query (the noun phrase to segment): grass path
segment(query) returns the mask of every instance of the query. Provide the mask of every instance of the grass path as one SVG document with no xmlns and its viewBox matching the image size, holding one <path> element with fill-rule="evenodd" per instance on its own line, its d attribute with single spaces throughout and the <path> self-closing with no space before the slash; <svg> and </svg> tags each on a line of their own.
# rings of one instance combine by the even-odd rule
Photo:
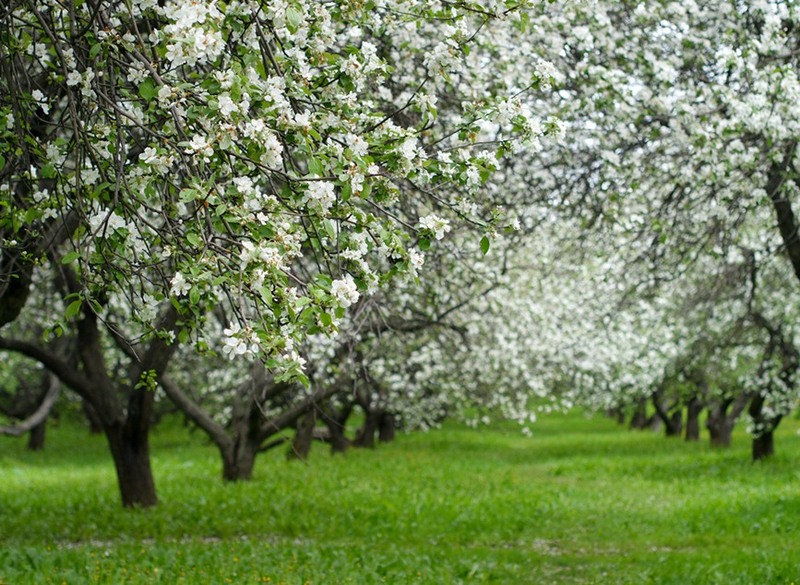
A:
<svg viewBox="0 0 800 585">
<path fill-rule="evenodd" d="M 534 436 L 526 439 L 511 425 L 477 431 L 454 425 L 426 434 L 400 435 L 396 442 L 373 451 L 355 451 L 334 459 L 319 445 L 308 464 L 287 463 L 277 451 L 260 458 L 252 483 L 222 485 L 218 453 L 197 433 L 191 434 L 174 422 L 157 428 L 153 440 L 155 474 L 161 503 L 153 510 L 123 510 L 119 506 L 112 465 L 104 440 L 67 425 L 50 429 L 45 453 L 27 453 L 22 442 L 0 437 L 0 584 L 34 583 L 392 583 L 610 583 L 741 584 L 800 583 L 800 423 L 787 419 L 776 437 L 777 457 L 759 464 L 750 464 L 748 438 L 739 432 L 730 451 L 722 452 L 649 433 L 623 431 L 609 420 L 572 414 L 548 416 L 534 426 Z"/>
</svg>

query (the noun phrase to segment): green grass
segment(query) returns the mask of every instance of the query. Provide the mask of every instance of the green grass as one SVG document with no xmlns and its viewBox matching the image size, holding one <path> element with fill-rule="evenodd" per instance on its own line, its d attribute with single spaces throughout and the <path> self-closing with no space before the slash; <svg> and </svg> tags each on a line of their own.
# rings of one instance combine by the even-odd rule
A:
<svg viewBox="0 0 800 585">
<path fill-rule="evenodd" d="M 150 510 L 121 510 L 112 466 L 104 440 L 67 425 L 50 429 L 45 453 L 26 453 L 23 440 L 0 438 L 0 583 L 312 583 L 615 583 L 736 584 L 800 583 L 800 423 L 787 419 L 776 436 L 777 455 L 770 461 L 750 464 L 748 438 L 739 431 L 733 449 L 723 452 L 650 433 L 624 431 L 609 420 L 573 414 L 548 416 L 535 425 L 533 438 L 525 438 L 512 425 L 475 431 L 454 425 L 426 434 L 400 435 L 395 443 L 334 458 L 318 445 L 309 463 L 287 463 L 280 452 L 267 453 L 257 463 L 253 482 L 223 486 L 218 455 L 198 433 L 190 434 L 173 420 L 155 429 L 153 440 L 154 466 L 161 504 Z"/>
</svg>

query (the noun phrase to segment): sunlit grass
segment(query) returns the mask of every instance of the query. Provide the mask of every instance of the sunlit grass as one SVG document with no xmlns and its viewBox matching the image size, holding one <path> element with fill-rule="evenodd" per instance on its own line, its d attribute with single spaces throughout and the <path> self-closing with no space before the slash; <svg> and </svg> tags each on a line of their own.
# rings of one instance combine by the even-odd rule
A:
<svg viewBox="0 0 800 585">
<path fill-rule="evenodd" d="M 549 416 L 535 425 L 533 438 L 524 438 L 513 425 L 476 431 L 455 425 L 426 434 L 400 435 L 395 443 L 333 459 L 320 444 L 308 464 L 286 462 L 281 452 L 269 452 L 258 461 L 253 482 L 223 486 L 218 454 L 198 433 L 190 434 L 174 420 L 156 429 L 153 441 L 154 466 L 161 504 L 152 510 L 124 510 L 119 507 L 117 488 L 104 440 L 67 425 L 51 429 L 44 453 L 26 453 L 22 440 L 0 439 L 0 583 L 408 583 L 800 583 L 800 440 L 797 420 L 786 420 L 776 440 L 777 457 L 755 465 L 750 463 L 748 439 L 740 431 L 731 450 L 723 452 L 646 432 L 628 432 L 606 419 L 573 414 Z"/>
</svg>

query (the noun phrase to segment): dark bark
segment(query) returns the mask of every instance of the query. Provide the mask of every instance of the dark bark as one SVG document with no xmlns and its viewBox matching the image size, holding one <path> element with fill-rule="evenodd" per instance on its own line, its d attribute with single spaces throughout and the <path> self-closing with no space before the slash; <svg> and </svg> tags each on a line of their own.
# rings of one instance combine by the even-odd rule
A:
<svg viewBox="0 0 800 585">
<path fill-rule="evenodd" d="M 668 437 L 680 437 L 682 433 L 682 410 L 679 405 L 673 404 L 669 406 L 665 405 L 663 401 L 663 387 L 655 391 L 652 397 L 652 402 L 655 408 L 657 417 L 664 423 L 665 429 L 665 435 Z M 677 407 L 677 410 L 672 410 Z"/>
<path fill-rule="evenodd" d="M 296 432 L 290 449 L 287 454 L 288 459 L 306 460 L 310 452 L 313 441 L 313 434 L 316 423 L 316 412 L 312 410 L 298 419 Z"/>
<path fill-rule="evenodd" d="M 20 249 L 13 251 L 5 246 L 0 253 L 1 260 L 0 265 L 0 327 L 15 320 L 26 303 L 31 289 L 31 277 L 38 258 L 53 250 L 60 244 L 69 238 L 79 225 L 79 214 L 72 210 L 63 217 L 54 219 L 46 226 L 42 235 L 36 235 L 25 229 L 14 235 L 16 240 L 25 240 Z M 18 200 L 11 205 L 20 204 Z"/>
<path fill-rule="evenodd" d="M 394 440 L 396 431 L 396 418 L 394 414 L 390 413 L 384 413 L 380 416 L 379 423 L 379 441 L 382 443 L 390 442 Z"/>
<path fill-rule="evenodd" d="M 329 433 L 331 450 L 331 454 L 346 453 L 350 445 L 350 442 L 345 435 L 345 431 L 344 427 L 337 424 L 328 424 Z"/>
<path fill-rule="evenodd" d="M 798 227 L 795 214 L 787 194 L 783 192 L 783 187 L 786 177 L 788 167 L 793 161 L 796 144 L 792 142 L 781 162 L 774 163 L 770 169 L 767 178 L 766 190 L 773 205 L 779 230 L 784 244 L 785 251 L 792 265 L 796 277 L 800 280 L 800 239 L 798 235 Z"/>
<path fill-rule="evenodd" d="M 699 419 L 703 409 L 703 405 L 700 399 L 695 395 L 687 404 L 687 415 L 685 437 L 686 441 L 699 441 L 700 437 L 700 424 Z"/>
<path fill-rule="evenodd" d="M 220 448 L 223 464 L 222 479 L 229 482 L 244 481 L 251 480 L 256 456 L 260 447 L 251 441 L 246 440 L 242 440 L 233 444 L 227 449 Z"/>
<path fill-rule="evenodd" d="M 746 406 L 750 398 L 748 394 L 742 393 L 736 396 L 735 400 L 730 398 L 718 399 L 711 402 L 708 407 L 708 416 L 706 422 L 706 428 L 709 430 L 711 446 L 715 448 L 726 448 L 730 446 L 732 441 L 732 432 L 736 422 Z"/>
<path fill-rule="evenodd" d="M 748 411 L 759 433 L 753 436 L 752 441 L 752 460 L 757 461 L 774 455 L 774 431 L 778 426 L 782 419 L 782 415 L 772 416 L 765 416 L 763 409 L 765 402 L 765 398 L 761 395 L 755 395 L 751 401 L 749 406 Z"/>
<path fill-rule="evenodd" d="M 754 437 L 752 441 L 752 460 L 757 461 L 774 455 L 774 434 L 772 431 L 768 431 L 757 437 Z"/>
<path fill-rule="evenodd" d="M 21 263 L 18 257 L 12 257 L 3 250 L 3 266 L 10 264 L 19 264 L 16 268 L 8 274 L 1 275 L 2 283 L 0 298 L 0 327 L 16 319 L 27 301 L 29 295 L 32 271 L 34 266 L 32 262 Z"/>
<path fill-rule="evenodd" d="M 350 397 L 345 395 L 340 397 L 341 406 L 337 409 L 333 401 L 328 401 L 320 406 L 321 419 L 327 429 L 328 441 L 331 447 L 331 454 L 344 453 L 349 449 L 350 442 L 345 433 L 347 421 L 352 413 L 354 404 Z"/>
<path fill-rule="evenodd" d="M 375 435 L 378 429 L 381 414 L 376 411 L 367 411 L 365 417 L 364 422 L 361 428 L 359 429 L 353 442 L 353 446 L 361 448 L 375 448 Z"/>
<path fill-rule="evenodd" d="M 710 443 L 713 448 L 725 448 L 730 447 L 732 440 L 732 431 L 734 426 L 734 422 L 726 417 L 714 418 L 709 416 L 706 425 L 710 435 Z"/>
<path fill-rule="evenodd" d="M 44 450 L 46 433 L 46 419 L 34 427 L 30 430 L 28 438 L 27 449 L 33 451 L 39 451 Z"/>
<path fill-rule="evenodd" d="M 665 420 L 666 425 L 665 428 L 665 433 L 667 437 L 680 437 L 683 431 L 682 410 L 679 409 L 672 412 L 667 420 Z"/>
<path fill-rule="evenodd" d="M 332 454 L 344 453 L 348 450 L 350 443 L 345 434 L 345 424 L 341 422 L 338 417 L 330 416 L 323 416 L 322 420 L 326 427 L 327 433 L 326 441 L 330 443 Z"/>
<path fill-rule="evenodd" d="M 157 504 L 157 499 L 149 452 L 149 437 L 146 429 L 134 428 L 127 424 L 117 424 L 104 428 L 114 462 L 123 506 L 128 507 L 149 507 Z"/>
<path fill-rule="evenodd" d="M 645 400 L 639 400 L 636 404 L 630 421 L 629 428 L 641 430 L 648 428 L 647 406 Z"/>
<path fill-rule="evenodd" d="M 101 421 L 91 404 L 86 400 L 82 400 L 82 410 L 89 426 L 90 434 L 99 434 L 103 432 L 103 426 Z"/>
</svg>

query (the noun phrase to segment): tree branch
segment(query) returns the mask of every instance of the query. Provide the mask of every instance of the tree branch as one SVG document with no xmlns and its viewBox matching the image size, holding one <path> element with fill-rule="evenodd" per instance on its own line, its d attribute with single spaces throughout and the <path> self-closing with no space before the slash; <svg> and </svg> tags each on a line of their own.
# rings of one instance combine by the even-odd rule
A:
<svg viewBox="0 0 800 585">
<path fill-rule="evenodd" d="M 24 355 L 39 362 L 62 382 L 71 388 L 82 397 L 88 397 L 90 393 L 90 381 L 85 375 L 72 367 L 53 353 L 35 344 L 21 340 L 0 337 L 0 350 L 8 350 Z"/>
<path fill-rule="evenodd" d="M 61 384 L 58 378 L 54 375 L 50 373 L 50 384 L 39 408 L 30 416 L 24 420 L 14 425 L 8 426 L 0 426 L 0 434 L 12 436 L 19 436 L 29 431 L 43 423 L 47 418 L 60 392 Z"/>
</svg>

